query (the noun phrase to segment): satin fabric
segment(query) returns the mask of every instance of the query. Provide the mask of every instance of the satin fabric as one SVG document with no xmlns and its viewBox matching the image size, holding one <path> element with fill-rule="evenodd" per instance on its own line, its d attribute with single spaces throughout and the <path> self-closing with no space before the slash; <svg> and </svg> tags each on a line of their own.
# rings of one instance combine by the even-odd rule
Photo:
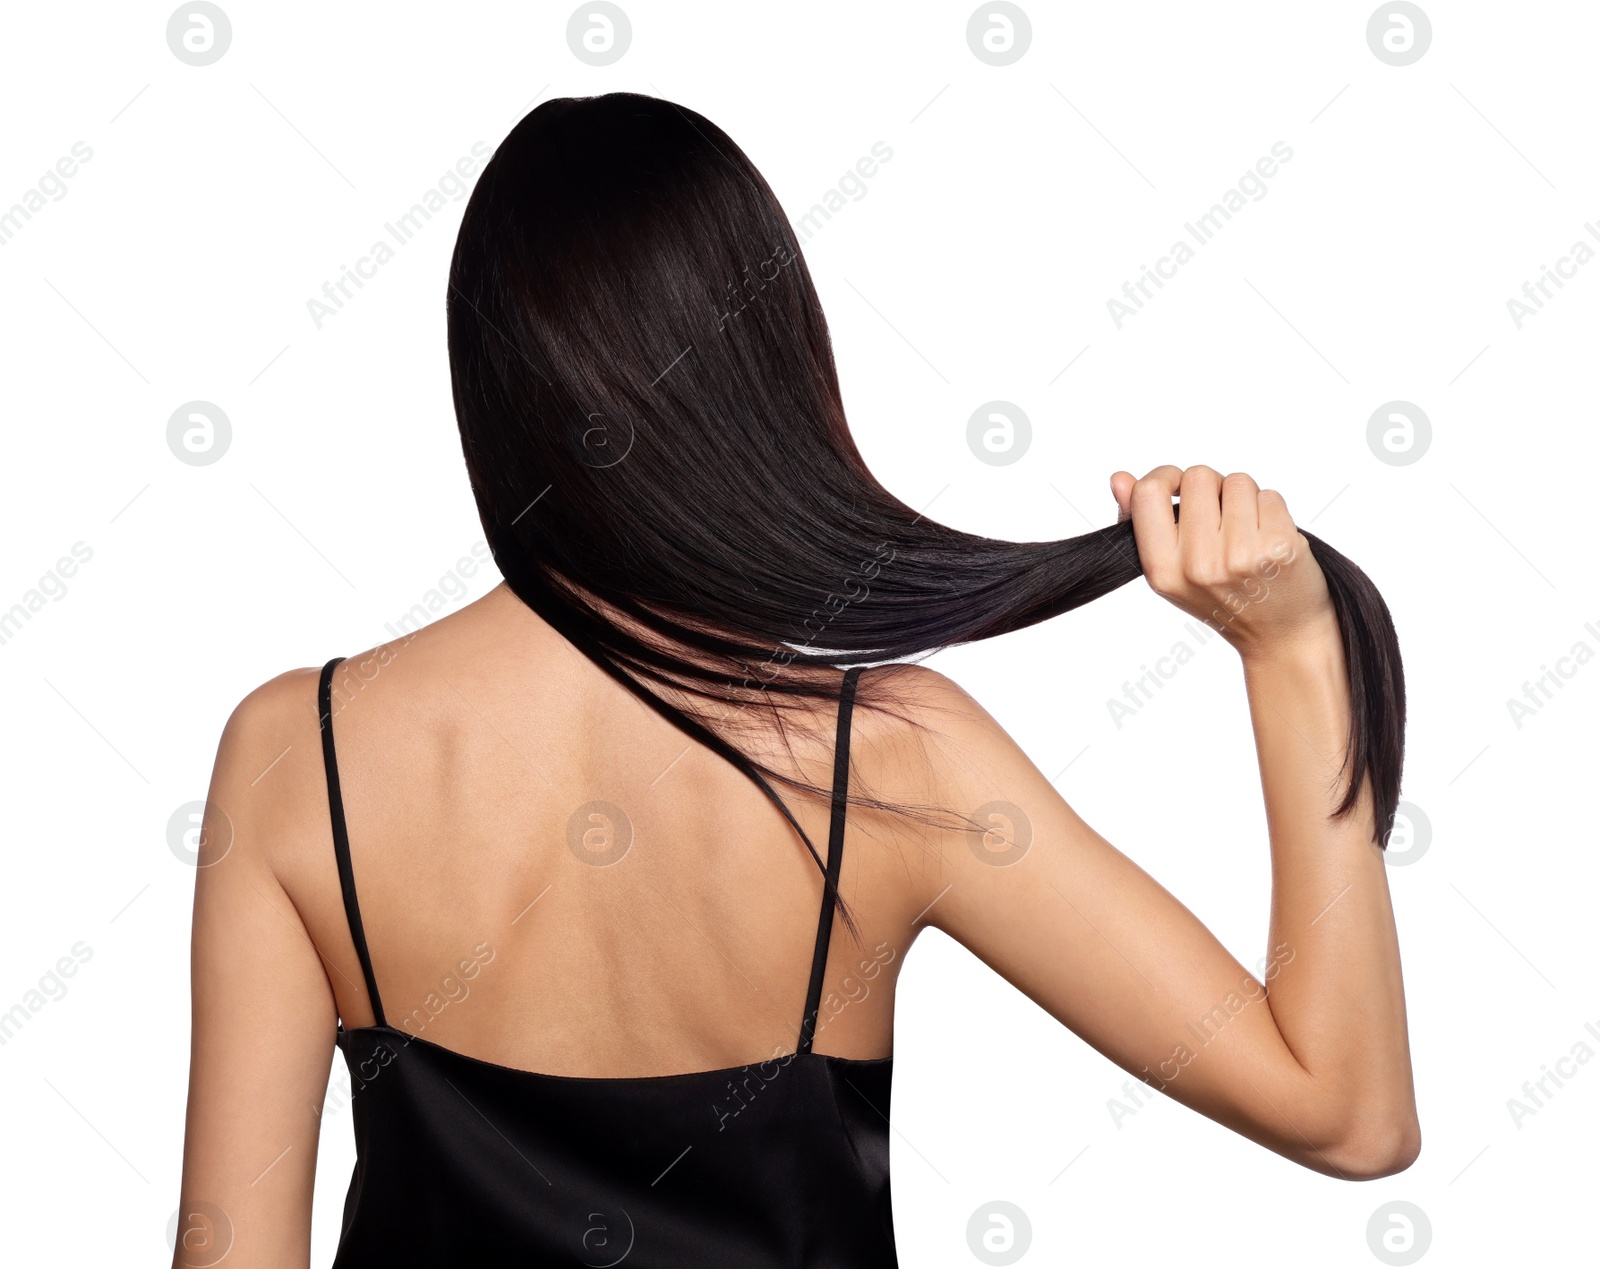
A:
<svg viewBox="0 0 1600 1269">
<path fill-rule="evenodd" d="M 346 1201 L 336 1269 L 384 1265 L 567 1266 L 675 1269 L 734 1266 L 744 1269 L 883 1269 L 897 1265 L 891 1214 L 889 1122 L 893 1059 L 859 1060 L 799 1052 L 747 1067 L 643 1078 L 573 1078 L 518 1070 L 468 1057 L 386 1025 L 340 1030 L 337 1041 L 351 1072 L 357 1161 Z"/>
</svg>

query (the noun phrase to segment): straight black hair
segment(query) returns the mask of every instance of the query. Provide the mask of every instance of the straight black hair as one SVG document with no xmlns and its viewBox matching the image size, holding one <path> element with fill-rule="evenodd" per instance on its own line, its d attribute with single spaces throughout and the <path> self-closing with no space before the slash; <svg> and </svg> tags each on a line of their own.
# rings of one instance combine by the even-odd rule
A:
<svg viewBox="0 0 1600 1269">
<path fill-rule="evenodd" d="M 748 755 L 734 740 L 734 718 L 752 704 L 771 711 L 781 730 L 784 708 L 837 695 L 839 666 L 896 661 L 1017 630 L 1088 603 L 1142 575 L 1130 523 L 1117 524 L 1059 542 L 1014 543 L 967 534 L 936 523 L 894 498 L 868 471 L 848 431 L 826 323 L 796 237 L 771 189 L 744 153 L 708 119 L 672 102 L 630 93 L 546 100 L 518 122 L 487 164 L 467 205 L 451 264 L 447 302 L 452 391 L 466 462 L 488 544 L 511 590 L 629 692 L 753 780 L 791 823 L 822 870 L 818 852 L 772 784 L 827 794 Z M 1401 660 L 1392 620 L 1378 591 L 1357 566 L 1317 538 L 1304 534 L 1326 577 L 1346 651 L 1352 712 L 1336 817 L 1349 815 L 1370 780 L 1378 845 L 1385 844 L 1399 795 L 1405 710 Z M 863 677 L 857 708 L 888 708 L 874 690 Z"/>
</svg>

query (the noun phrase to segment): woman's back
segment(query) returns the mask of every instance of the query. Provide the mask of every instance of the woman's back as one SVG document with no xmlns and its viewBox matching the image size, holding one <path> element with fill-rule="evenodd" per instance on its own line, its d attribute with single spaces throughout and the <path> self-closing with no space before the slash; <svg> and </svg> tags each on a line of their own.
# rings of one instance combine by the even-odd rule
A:
<svg viewBox="0 0 1600 1269">
<path fill-rule="evenodd" d="M 401 1030 L 484 1060 L 557 1076 L 652 1077 L 759 1062 L 796 1051 L 817 934 L 824 880 L 788 823 L 750 781 L 639 704 L 501 587 L 409 640 L 342 661 L 331 676 L 331 726 L 359 911 L 388 1023 Z M 853 808 L 847 819 L 839 885 L 861 934 L 860 948 L 840 924 L 824 983 L 830 993 L 860 997 L 821 1027 L 817 1051 L 873 1059 L 890 1053 L 893 987 L 916 913 L 903 849 L 863 829 L 888 817 Z M 337 1009 L 346 1026 L 364 1026 L 373 1016 L 344 910 L 322 785 L 325 763 L 301 755 L 293 802 L 308 812 L 303 834 L 282 857 L 284 886 L 333 969 Z M 809 734 L 790 728 L 795 772 L 828 788 L 834 765 L 834 719 L 820 712 Z M 791 795 L 790 807 L 826 859 L 831 806 Z M 301 708 L 299 730 L 313 724 L 314 679 L 296 674 L 278 684 Z M 864 993 L 859 960 L 883 959 Z M 872 750 L 853 730 L 852 752 L 858 765 Z M 769 730 L 765 747 L 782 763 L 781 744 Z M 854 727 L 883 725 L 858 712 Z"/>
<path fill-rule="evenodd" d="M 283 747 L 257 782 L 288 822 L 271 833 L 267 862 L 328 968 L 350 1082 L 358 1161 L 346 1201 L 338 1266 L 522 1252 L 566 1264 L 658 1264 L 894 1263 L 888 1146 L 893 988 L 912 929 L 906 873 L 851 824 L 846 805 L 858 670 L 840 674 L 834 715 L 788 731 L 794 775 L 833 787 L 831 800 L 793 799 L 793 809 L 853 913 L 853 937 L 790 825 L 745 777 L 680 735 L 607 678 L 501 587 L 406 642 L 282 677 L 258 691 L 251 744 Z"/>
</svg>

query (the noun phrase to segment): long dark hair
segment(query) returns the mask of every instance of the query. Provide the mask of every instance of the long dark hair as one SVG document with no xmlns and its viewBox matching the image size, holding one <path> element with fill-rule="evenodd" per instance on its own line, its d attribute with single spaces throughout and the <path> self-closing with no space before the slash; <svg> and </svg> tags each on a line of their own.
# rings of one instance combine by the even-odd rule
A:
<svg viewBox="0 0 1600 1269">
<path fill-rule="evenodd" d="M 744 153 L 717 126 L 687 108 L 640 94 L 547 100 L 524 117 L 494 152 L 467 205 L 449 272 L 448 331 L 454 401 L 469 475 L 492 554 L 512 591 L 632 694 L 757 783 L 823 863 L 772 783 L 823 795 L 826 791 L 749 756 L 736 741 L 739 714 L 754 704 L 781 723 L 786 709 L 837 694 L 837 666 L 899 660 L 1024 628 L 1089 602 L 1142 575 L 1130 524 L 1117 524 L 1060 542 L 1016 543 L 973 536 L 933 522 L 890 495 L 865 466 L 847 427 L 826 323 L 796 237 L 771 189 Z M 1329 585 L 1347 653 L 1352 718 L 1336 816 L 1349 815 L 1370 778 L 1379 844 L 1394 819 L 1402 761 L 1404 698 L 1399 648 L 1387 609 L 1371 581 L 1345 557 L 1306 533 Z M 890 708 L 865 676 L 857 708 Z"/>
</svg>

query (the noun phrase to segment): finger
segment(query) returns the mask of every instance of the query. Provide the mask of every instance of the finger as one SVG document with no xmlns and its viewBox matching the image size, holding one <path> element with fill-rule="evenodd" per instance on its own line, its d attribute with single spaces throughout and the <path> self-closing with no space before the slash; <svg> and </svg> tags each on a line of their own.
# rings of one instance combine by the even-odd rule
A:
<svg viewBox="0 0 1600 1269">
<path fill-rule="evenodd" d="M 1131 500 L 1133 488 L 1136 482 L 1131 473 L 1120 470 L 1112 474 L 1110 481 L 1112 493 L 1118 508 L 1117 522 L 1120 523 L 1131 518 Z"/>
<path fill-rule="evenodd" d="M 1235 472 L 1222 482 L 1222 536 L 1239 542 L 1253 541 L 1256 531 L 1260 487 L 1243 472 Z"/>
<path fill-rule="evenodd" d="M 1222 481 L 1222 517 L 1221 540 L 1223 547 L 1223 563 L 1231 579 L 1256 575 L 1266 562 L 1261 555 L 1257 520 L 1259 488 L 1251 477 L 1243 473 L 1232 473 Z"/>
<path fill-rule="evenodd" d="M 1293 533 L 1297 531 L 1283 496 L 1276 490 L 1259 490 L 1257 497 L 1257 525 L 1262 532 Z"/>
<path fill-rule="evenodd" d="M 1214 536 L 1221 528 L 1221 475 L 1209 466 L 1197 465 L 1183 470 L 1179 491 L 1181 511 L 1180 522 L 1184 529 L 1189 530 L 1188 536 L 1207 535 Z"/>
<path fill-rule="evenodd" d="M 1261 490 L 1257 498 L 1258 534 L 1270 558 L 1281 561 L 1286 558 L 1300 546 L 1302 540 L 1282 495 L 1274 490 Z"/>
<path fill-rule="evenodd" d="M 1181 580 L 1181 569 L 1178 553 L 1178 526 L 1172 511 L 1172 497 L 1178 490 L 1182 476 L 1182 470 L 1170 464 L 1154 469 L 1134 484 L 1130 498 L 1130 508 L 1136 544 L 1144 574 L 1152 587 L 1160 593 L 1174 593 Z"/>
<path fill-rule="evenodd" d="M 1141 479 L 1148 480 L 1157 479 L 1165 481 L 1170 473 L 1172 481 L 1172 496 L 1176 495 L 1178 485 L 1181 480 L 1182 469 L 1170 464 L 1164 464 L 1152 469 Z"/>
</svg>

